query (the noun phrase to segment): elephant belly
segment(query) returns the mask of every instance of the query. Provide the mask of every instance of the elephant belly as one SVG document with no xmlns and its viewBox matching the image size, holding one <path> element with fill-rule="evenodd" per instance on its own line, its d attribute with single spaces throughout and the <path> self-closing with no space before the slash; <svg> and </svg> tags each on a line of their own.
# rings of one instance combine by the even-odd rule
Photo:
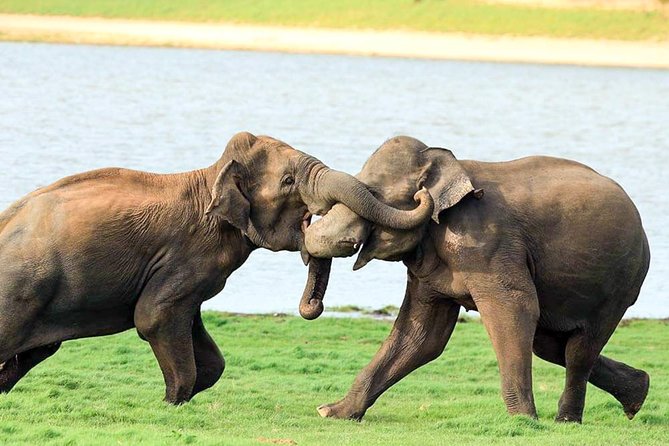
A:
<svg viewBox="0 0 669 446">
<path fill-rule="evenodd" d="M 592 269 L 559 270 L 563 274 L 552 274 L 547 277 L 537 277 L 535 281 L 540 309 L 540 326 L 556 331 L 568 331 L 588 326 L 601 318 L 616 314 L 622 314 L 627 307 L 632 304 L 636 296 L 634 290 L 637 285 L 632 278 L 627 277 L 621 282 L 614 276 L 619 273 L 614 269 L 610 269 L 601 267 L 606 273 Z"/>
<path fill-rule="evenodd" d="M 597 298 L 593 299 L 584 294 L 579 294 L 578 290 L 556 289 L 537 289 L 540 311 L 540 317 L 538 325 L 549 330 L 560 332 L 566 332 L 586 326 L 597 312 L 598 307 L 604 303 L 603 299 Z"/>
<path fill-rule="evenodd" d="M 52 310 L 47 310 L 44 315 L 35 321 L 30 338 L 30 344 L 37 346 L 65 340 L 108 335 L 122 332 L 134 327 L 133 315 L 135 307 L 118 307 L 113 309 L 90 309 L 80 308 L 64 313 Z"/>
</svg>

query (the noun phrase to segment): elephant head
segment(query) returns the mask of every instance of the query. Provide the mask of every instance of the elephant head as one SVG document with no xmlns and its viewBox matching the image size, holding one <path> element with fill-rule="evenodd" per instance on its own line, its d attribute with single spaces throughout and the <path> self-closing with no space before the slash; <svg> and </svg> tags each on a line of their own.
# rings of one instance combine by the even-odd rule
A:
<svg viewBox="0 0 669 446">
<path fill-rule="evenodd" d="M 438 224 L 441 212 L 456 204 L 474 189 L 467 173 L 449 150 L 430 147 L 413 138 L 401 136 L 386 141 L 367 161 L 357 178 L 365 184 L 375 198 L 396 209 L 408 209 L 414 206 L 414 200 L 423 196 L 425 189 L 434 200 L 434 205 L 431 219 Z M 362 246 L 353 269 L 358 270 L 373 259 L 400 260 L 408 253 L 413 251 L 425 234 L 429 219 L 414 228 L 395 228 L 368 220 L 343 203 L 335 205 L 327 215 L 309 227 L 306 232 L 305 245 L 310 254 L 319 258 L 344 257 L 353 255 Z"/>
<path fill-rule="evenodd" d="M 212 217 L 222 219 L 243 233 L 253 245 L 276 251 L 280 250 L 301 251 L 305 263 L 310 265 L 308 282 L 300 306 L 300 313 L 307 319 L 318 317 L 322 311 L 322 299 L 328 280 L 330 260 L 311 260 L 304 243 L 304 235 L 313 214 L 325 215 L 335 203 L 341 203 L 367 220 L 391 228 L 407 229 L 419 226 L 427 220 L 432 212 L 433 203 L 428 194 L 420 195 L 420 204 L 414 209 L 405 211 L 392 208 L 374 198 L 363 184 L 353 176 L 331 169 L 315 158 L 297 150 L 278 140 L 265 136 L 257 136 L 244 132 L 236 135 L 230 140 L 221 159 L 212 167 L 217 173 L 211 192 L 211 200 L 206 209 L 206 214 Z"/>
</svg>

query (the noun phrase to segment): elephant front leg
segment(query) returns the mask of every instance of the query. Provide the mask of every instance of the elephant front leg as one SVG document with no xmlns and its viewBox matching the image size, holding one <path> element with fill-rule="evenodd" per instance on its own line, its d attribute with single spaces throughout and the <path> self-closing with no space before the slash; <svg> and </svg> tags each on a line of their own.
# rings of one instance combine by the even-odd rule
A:
<svg viewBox="0 0 669 446">
<path fill-rule="evenodd" d="M 222 375 L 225 367 L 224 359 L 219 349 L 204 327 L 199 311 L 194 320 L 192 331 L 194 352 L 196 365 L 196 381 L 192 391 L 191 398 L 196 394 L 214 385 Z"/>
<path fill-rule="evenodd" d="M 195 305 L 189 299 L 169 300 L 154 298 L 148 295 L 141 297 L 136 306 L 134 317 L 136 327 L 141 337 L 148 341 L 160 366 L 166 385 L 165 401 L 177 405 L 189 401 L 193 393 L 197 375 L 192 332 L 195 313 Z"/>
<path fill-rule="evenodd" d="M 494 289 L 479 290 L 472 293 L 483 323 L 492 342 L 497 359 L 501 378 L 502 395 L 508 411 L 511 415 L 521 414 L 537 418 L 532 388 L 532 351 L 533 341 L 539 315 L 538 301 L 533 285 L 529 284 L 520 288 L 501 287 Z"/>
<path fill-rule="evenodd" d="M 460 307 L 451 301 L 435 296 L 423 287 L 416 278 L 410 276 L 404 300 L 397 319 L 390 334 L 369 365 L 364 368 L 357 377 L 345 398 L 335 403 L 323 405 L 318 408 L 319 415 L 329 417 L 360 420 L 368 409 L 382 393 L 412 371 L 438 357 L 443 351 L 451 335 L 457 321 Z"/>
</svg>

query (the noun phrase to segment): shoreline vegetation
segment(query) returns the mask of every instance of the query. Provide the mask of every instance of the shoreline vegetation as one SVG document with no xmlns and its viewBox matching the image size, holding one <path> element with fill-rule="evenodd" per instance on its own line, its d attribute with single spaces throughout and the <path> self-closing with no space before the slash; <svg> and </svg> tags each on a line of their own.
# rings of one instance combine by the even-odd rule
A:
<svg viewBox="0 0 669 446">
<path fill-rule="evenodd" d="M 355 0 L 279 0 L 250 2 L 242 0 L 148 0 L 140 2 L 128 0 L 6 0 L 0 3 L 0 40 L 69 43 L 154 46 L 333 54 L 506 62 L 516 62 L 626 67 L 669 68 L 669 0 L 370 0 L 363 2 Z"/>
<path fill-rule="evenodd" d="M 216 386 L 197 395 L 190 403 L 177 407 L 162 403 L 164 387 L 161 373 L 148 344 L 140 340 L 133 329 L 117 335 L 65 342 L 60 351 L 30 372 L 10 393 L 0 396 L 0 444 L 128 444 L 259 445 L 263 444 L 316 445 L 464 444 L 545 445 L 547 441 L 559 445 L 612 444 L 664 445 L 669 435 L 669 376 L 669 357 L 664 346 L 669 344 L 669 320 L 632 320 L 621 325 L 605 348 L 606 355 L 647 371 L 651 377 L 651 388 L 644 406 L 632 422 L 627 419 L 615 398 L 589 385 L 583 425 L 563 424 L 553 422 L 564 381 L 564 369 L 535 358 L 533 369 L 534 392 L 540 420 L 507 416 L 501 396 L 496 358 L 482 323 L 458 323 L 445 352 L 436 360 L 415 371 L 382 395 L 361 423 L 319 418 L 316 406 L 343 398 L 359 370 L 368 363 L 389 333 L 392 321 L 367 318 L 321 318 L 310 322 L 294 316 L 235 315 L 208 311 L 203 313 L 204 324 L 226 358 L 226 370 Z"/>
<path fill-rule="evenodd" d="M 669 0 L 367 0 L 363 2 L 355 0 L 146 0 L 3 0 L 0 4 L 0 14 L 23 14 L 159 21 L 175 21 L 214 24 L 228 24 L 312 28 L 387 31 L 410 31 L 485 35 L 532 36 L 636 41 L 641 40 L 669 40 Z"/>
</svg>

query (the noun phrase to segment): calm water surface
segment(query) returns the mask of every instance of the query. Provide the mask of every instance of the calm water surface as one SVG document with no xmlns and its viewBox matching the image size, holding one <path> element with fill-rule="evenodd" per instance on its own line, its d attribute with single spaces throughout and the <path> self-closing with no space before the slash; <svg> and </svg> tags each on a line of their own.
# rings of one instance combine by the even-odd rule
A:
<svg viewBox="0 0 669 446">
<path fill-rule="evenodd" d="M 118 166 L 164 173 L 182 171 L 208 166 L 219 157 L 231 135 L 241 130 L 274 136 L 316 156 L 334 168 L 356 173 L 373 150 L 389 137 L 400 134 L 414 135 L 428 144 L 451 148 L 459 158 L 493 161 L 513 159 L 536 153 L 576 159 L 619 181 L 637 204 L 650 240 L 653 262 L 638 302 L 629 310 L 628 316 L 669 317 L 669 233 L 666 228 L 669 205 L 667 194 L 669 159 L 669 71 L 502 64 L 221 51 L 0 43 L 0 158 L 4 167 L 0 190 L 1 208 L 32 190 L 70 174 L 101 167 Z M 229 280 L 225 291 L 205 304 L 207 308 L 245 312 L 295 312 L 307 272 L 297 253 L 273 253 L 259 249 Z M 327 296 L 327 305 L 355 304 L 370 307 L 402 303 L 406 269 L 400 264 L 375 261 L 355 274 L 351 270 L 353 259 L 336 260 Z"/>
</svg>

